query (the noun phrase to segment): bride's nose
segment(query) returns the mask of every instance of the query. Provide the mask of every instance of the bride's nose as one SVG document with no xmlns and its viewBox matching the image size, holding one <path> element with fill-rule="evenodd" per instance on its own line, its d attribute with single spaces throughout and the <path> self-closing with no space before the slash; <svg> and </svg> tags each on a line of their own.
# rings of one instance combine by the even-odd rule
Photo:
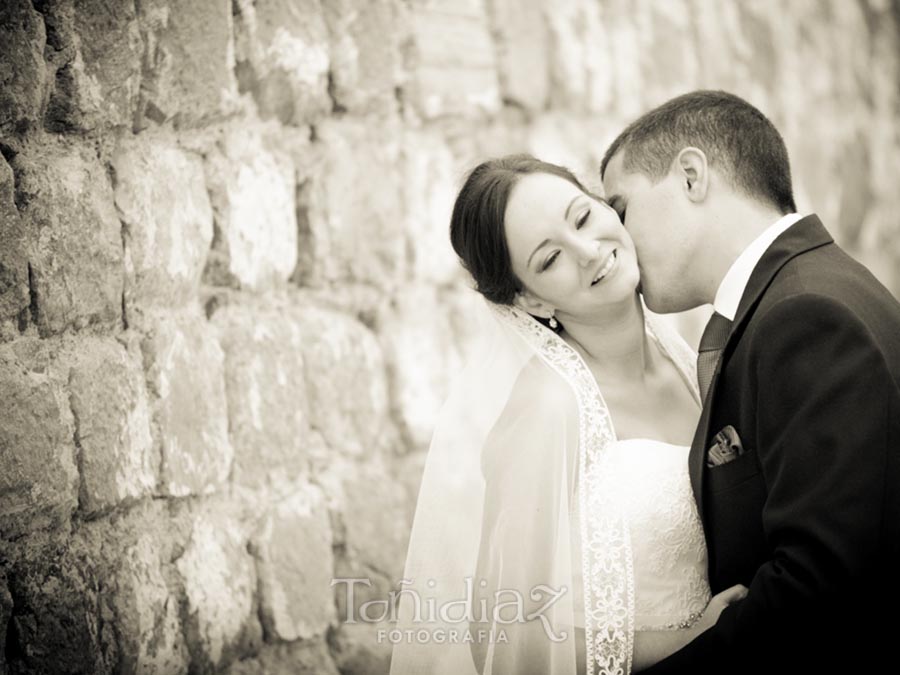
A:
<svg viewBox="0 0 900 675">
<path fill-rule="evenodd" d="M 591 237 L 575 236 L 573 243 L 573 252 L 580 265 L 585 266 L 589 266 L 596 263 L 599 255 L 600 242 Z"/>
</svg>

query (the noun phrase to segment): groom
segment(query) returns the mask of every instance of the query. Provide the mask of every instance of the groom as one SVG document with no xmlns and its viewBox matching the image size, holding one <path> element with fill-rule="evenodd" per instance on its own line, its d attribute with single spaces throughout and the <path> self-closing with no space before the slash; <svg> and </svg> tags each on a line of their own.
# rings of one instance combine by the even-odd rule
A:
<svg viewBox="0 0 900 675">
<path fill-rule="evenodd" d="M 724 609 L 715 626 L 646 673 L 857 673 L 896 668 L 900 632 L 900 305 L 868 271 L 838 247 L 817 216 L 796 214 L 788 158 L 782 138 L 766 117 L 746 101 L 722 91 L 697 91 L 673 99 L 636 120 L 611 144 L 600 167 L 605 193 L 637 245 L 645 303 L 655 312 L 678 312 L 709 303 L 715 311 L 701 341 L 697 372 L 705 402 L 689 458 L 691 481 L 707 539 L 709 579 L 713 594 L 740 582 L 750 588 L 746 598 Z"/>
</svg>

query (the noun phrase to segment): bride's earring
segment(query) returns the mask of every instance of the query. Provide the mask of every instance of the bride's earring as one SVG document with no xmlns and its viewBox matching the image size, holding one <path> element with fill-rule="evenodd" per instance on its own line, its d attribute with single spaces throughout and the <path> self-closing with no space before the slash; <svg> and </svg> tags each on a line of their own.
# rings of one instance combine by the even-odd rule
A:
<svg viewBox="0 0 900 675">
<path fill-rule="evenodd" d="M 549 316 L 549 325 L 553 330 L 557 329 L 559 324 L 554 315 Z"/>
</svg>

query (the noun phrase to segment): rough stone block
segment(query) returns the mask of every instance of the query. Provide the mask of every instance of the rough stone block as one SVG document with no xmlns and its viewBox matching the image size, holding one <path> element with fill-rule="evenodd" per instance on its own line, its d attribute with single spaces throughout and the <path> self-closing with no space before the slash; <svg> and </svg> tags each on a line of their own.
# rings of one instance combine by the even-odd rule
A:
<svg viewBox="0 0 900 675">
<path fill-rule="evenodd" d="M 93 152 L 87 148 L 49 141 L 39 149 L 33 146 L 13 157 L 11 166 L 17 178 L 16 193 L 23 227 L 28 231 L 29 271 L 31 291 L 31 316 L 42 337 L 73 327 L 79 329 L 92 324 L 107 328 L 117 327 L 121 320 L 123 282 L 121 226 L 113 204 L 113 193 L 105 170 Z"/>
<path fill-rule="evenodd" d="M 11 168 L 0 155 L 0 240 L 3 244 L 0 248 L 0 342 L 18 336 L 18 327 L 27 323 L 27 316 L 30 300 L 28 286 L 28 258 L 25 245 L 28 240 L 27 232 L 20 219 L 15 202 L 15 178 Z"/>
<path fill-rule="evenodd" d="M 731 90 L 749 85 L 752 79 L 739 55 L 731 50 L 741 38 L 732 32 L 739 20 L 736 15 L 739 2 L 723 8 L 730 17 L 718 15 L 724 5 L 711 6 L 709 11 L 701 11 L 684 0 L 646 6 L 639 14 L 620 6 L 613 21 L 605 21 L 615 46 L 607 54 L 613 61 L 607 74 L 615 80 L 615 106 L 629 117 L 636 116 L 652 106 L 703 85 L 701 77 L 715 73 L 716 88 Z M 753 54 L 753 60 L 763 67 L 771 57 L 771 50 L 759 44 L 766 53 Z M 701 36 L 707 29 L 704 24 L 710 28 L 715 41 L 707 44 Z M 771 6 L 760 10 L 771 17 L 775 7 Z M 715 27 L 708 25 L 708 19 L 713 19 Z M 759 99 L 751 96 L 750 100 L 759 103 Z"/>
<path fill-rule="evenodd" d="M 419 449 L 425 449 L 430 440 L 437 414 L 449 390 L 450 378 L 462 365 L 459 337 L 455 330 L 453 312 L 459 310 L 440 296 L 433 287 L 420 286 L 410 288 L 397 296 L 392 307 L 378 318 L 377 330 L 384 348 L 391 380 L 391 395 L 396 419 L 402 426 L 412 447 Z"/>
<path fill-rule="evenodd" d="M 341 519 L 345 530 L 346 548 L 351 566 L 360 562 L 392 581 L 401 578 L 405 561 L 412 513 L 412 505 L 404 491 L 398 487 L 392 466 L 383 460 L 375 459 L 358 466 L 344 479 L 340 507 Z M 356 565 L 358 571 L 364 570 Z"/>
<path fill-rule="evenodd" d="M 117 673 L 186 673 L 187 659 L 179 615 L 178 583 L 174 583 L 176 571 L 169 562 L 184 545 L 190 528 L 185 518 L 170 513 L 163 502 L 146 500 L 129 509 L 90 521 L 79 522 L 72 532 L 47 531 L 34 533 L 18 540 L 6 550 L 8 585 L 13 601 L 12 617 L 6 643 L 10 672 L 94 673 L 102 675 Z"/>
<path fill-rule="evenodd" d="M 640 54 L 638 29 L 626 20 L 632 10 L 625 11 L 626 21 L 607 32 L 607 26 L 613 18 L 601 13 L 607 6 L 588 0 L 565 0 L 557 3 L 548 3 L 542 10 L 546 23 L 549 48 L 547 52 L 550 72 L 550 88 L 549 95 L 554 107 L 571 111 L 605 111 L 616 97 L 626 97 L 625 86 L 630 91 L 641 85 L 630 81 L 638 74 L 636 61 Z M 623 63 L 612 62 L 615 50 L 624 50 Z M 626 70 L 621 78 L 610 71 L 617 66 Z M 621 81 L 622 90 L 614 87 Z M 617 40 L 618 35 L 627 36 Z"/>
<path fill-rule="evenodd" d="M 497 53 L 497 63 L 500 85 L 504 99 L 533 111 L 543 110 L 548 101 L 551 57 L 546 14 L 554 11 L 554 3 L 538 2 L 521 3 L 514 0 L 491 0 L 489 4 L 490 23 Z"/>
<path fill-rule="evenodd" d="M 325 286 L 339 282 L 352 281 L 372 284 L 382 288 L 392 288 L 403 278 L 406 272 L 402 174 L 398 167 L 401 154 L 400 129 L 396 122 L 375 122 L 369 124 L 346 120 L 325 122 L 317 129 L 322 148 L 321 162 L 310 173 L 306 183 L 305 222 L 301 222 L 300 255 L 298 282 L 312 286 Z"/>
<path fill-rule="evenodd" d="M 228 437 L 227 405 L 224 380 L 224 355 L 213 330 L 198 310 L 194 309 L 175 315 L 159 316 L 141 344 L 153 412 L 156 442 L 161 446 L 160 492 L 173 496 L 207 494 L 215 491 L 228 477 L 233 457 L 233 450 Z"/>
<path fill-rule="evenodd" d="M 113 339 L 89 338 L 80 342 L 72 360 L 69 382 L 70 402 L 75 424 L 75 438 L 79 446 L 81 478 L 81 508 L 89 515 L 112 507 L 125 500 L 131 500 L 151 493 L 155 487 L 159 462 L 158 449 L 154 449 L 150 431 L 150 415 L 139 352 L 131 355 Z"/>
<path fill-rule="evenodd" d="M 111 126 L 131 126 L 137 105 L 141 74 L 142 43 L 134 0 L 126 0 L 111 3 L 103 0 L 44 0 L 38 4 L 47 28 L 47 61 L 55 72 L 55 82 L 45 116 L 45 126 L 52 131 L 82 131 Z"/>
<path fill-rule="evenodd" d="M 0 7 L 0 135 L 15 131 L 22 131 L 35 124 L 39 119 L 46 89 L 47 71 L 43 54 L 46 41 L 46 32 L 42 17 L 35 9 L 29 0 L 5 0 Z"/>
<path fill-rule="evenodd" d="M 522 111 L 508 106 L 500 115 L 487 121 L 483 124 L 473 124 L 471 120 L 462 117 L 448 118 L 441 121 L 439 126 L 458 163 L 457 188 L 461 186 L 465 170 L 473 168 L 479 163 L 488 158 L 513 153 L 522 152 L 527 140 L 528 126 L 526 116 Z"/>
<path fill-rule="evenodd" d="M 163 139 L 143 135 L 121 142 L 114 153 L 111 163 L 114 173 L 115 201 L 124 229 L 125 270 L 125 317 L 130 321 L 135 314 L 154 307 L 181 307 L 196 296 L 213 235 L 213 214 L 206 190 L 202 160 L 182 151 Z"/>
<path fill-rule="evenodd" d="M 15 604 L 7 635 L 7 655 L 9 670 L 14 673 L 54 672 L 111 674 L 118 656 L 116 644 L 111 626 L 115 619 L 112 597 L 106 593 L 106 586 L 100 591 L 101 582 L 96 571 L 100 561 L 94 559 L 94 569 L 84 563 L 83 549 L 78 556 L 67 541 L 64 553 L 45 552 L 41 558 L 32 559 L 29 569 L 15 570 L 10 576 L 10 590 Z M 103 621 L 109 621 L 110 628 L 102 630 Z"/>
<path fill-rule="evenodd" d="M 51 365 L 50 350 L 58 347 L 37 339 L 25 338 L 16 342 L 0 345 L 0 398 L 4 409 L 0 421 L 0 495 L 0 538 L 10 538 L 41 528 L 46 528 L 68 518 L 77 505 L 78 476 L 74 438 L 74 423 L 65 387 L 66 373 Z"/>
<path fill-rule="evenodd" d="M 312 308 L 296 309 L 294 316 L 294 324 L 299 332 L 305 371 L 308 385 L 310 419 L 314 428 L 321 433 L 328 445 L 337 452 L 352 456 L 370 454 L 379 447 L 389 412 L 389 402 L 384 359 L 376 337 L 359 322 L 336 313 Z"/>
<path fill-rule="evenodd" d="M 228 401 L 230 439 L 234 449 L 233 480 L 247 487 L 273 489 L 283 483 L 289 482 L 308 471 L 309 461 L 306 450 L 310 434 L 309 407 L 303 353 L 302 334 L 296 317 L 284 310 L 233 305 L 218 311 L 211 319 L 218 332 L 225 356 L 225 378 Z"/>
<path fill-rule="evenodd" d="M 340 675 L 331 657 L 328 647 L 324 639 L 318 638 L 311 640 L 302 640 L 290 643 L 266 644 L 257 656 L 236 663 L 227 671 L 227 675 L 256 675 L 263 673 L 270 675 Z"/>
<path fill-rule="evenodd" d="M 228 0 L 211 0 L 204 2 L 189 0 L 142 0 L 137 5 L 143 48 L 143 68 L 139 103 L 135 129 L 170 121 L 178 128 L 190 126 L 231 113 L 237 109 L 237 84 L 234 74 L 235 58 L 233 33 L 232 2 Z"/>
<path fill-rule="evenodd" d="M 576 116 L 560 111 L 552 111 L 535 116 L 528 128 L 527 148 L 530 153 L 546 161 L 562 165 L 573 171 L 587 189 L 599 195 L 603 195 L 602 184 L 598 170 L 603 156 L 617 129 L 611 128 L 608 121 L 597 115 L 588 114 Z"/>
<path fill-rule="evenodd" d="M 749 47 L 743 37 L 738 4 L 720 3 L 704 12 L 695 12 L 687 0 L 678 0 L 663 6 L 662 11 L 651 11 L 649 5 L 641 18 L 646 27 L 654 21 L 657 35 L 663 35 L 666 30 L 671 34 L 674 22 L 687 23 L 692 34 L 691 45 L 683 45 L 692 58 L 696 53 L 712 57 L 703 59 L 696 75 L 704 84 L 715 83 L 715 87 L 725 89 L 737 93 L 747 85 L 745 79 L 750 75 L 741 57 Z M 814 79 L 830 79 L 831 75 L 827 69 L 812 68 L 803 74 L 803 82 L 809 86 Z M 677 59 L 670 58 L 665 71 L 669 82 L 674 72 L 680 78 L 685 78 L 685 73 L 677 67 Z M 653 83 L 657 76 L 645 82 L 636 81 L 635 86 Z M 671 56 L 671 44 L 667 44 L 664 53 Z M 652 60 L 646 67 L 646 73 L 650 73 L 653 66 Z M 821 19 L 820 8 L 811 9 Z M 770 17 L 773 6 L 765 13 Z M 828 50 L 833 50 L 834 45 L 829 43 Z M 762 59 L 759 65 L 765 67 Z M 784 23 L 790 25 L 793 21 Z"/>
<path fill-rule="evenodd" d="M 247 542 L 241 529 L 226 515 L 215 514 L 208 508 L 201 508 L 194 514 L 191 538 L 183 554 L 175 563 L 183 581 L 187 604 L 186 635 L 192 658 L 192 670 L 201 672 L 214 671 L 226 665 L 243 651 L 260 642 L 261 628 L 257 619 L 254 599 L 257 583 L 252 559 L 247 551 Z"/>
<path fill-rule="evenodd" d="M 432 2 L 413 4 L 412 11 L 414 41 L 412 49 L 411 95 L 419 113 L 428 119 L 446 115 L 476 115 L 497 112 L 501 106 L 501 100 L 496 61 L 489 25 L 483 2 L 476 0 L 457 2 L 453 0 L 436 0 Z"/>
<path fill-rule="evenodd" d="M 318 488 L 309 484 L 300 492 L 277 504 L 262 519 L 253 543 L 259 577 L 261 616 L 267 634 L 280 640 L 290 641 L 324 635 L 335 619 L 335 608 L 331 581 L 334 574 L 331 527 L 324 497 Z"/>
<path fill-rule="evenodd" d="M 340 624 L 356 621 L 380 622 L 391 617 L 387 603 L 402 575 L 415 506 L 415 493 L 407 488 L 407 483 L 414 481 L 417 488 L 421 478 L 421 463 L 417 466 L 405 457 L 399 461 L 379 459 L 355 465 L 338 462 L 316 477 L 329 498 L 335 541 L 335 578 L 344 580 L 334 586 L 334 599 Z"/>
<path fill-rule="evenodd" d="M 0 568 L 0 640 L 2 644 L 7 645 L 6 637 L 8 629 L 8 625 L 13 612 L 13 601 L 8 589 L 6 582 L 6 576 L 4 571 Z M 7 665 L 5 654 L 6 648 L 0 654 L 0 668 L 6 673 Z"/>
<path fill-rule="evenodd" d="M 147 535 L 139 535 L 137 541 L 125 548 L 119 560 L 115 574 L 115 603 L 119 632 L 120 672 L 139 673 L 149 675 L 160 673 L 185 673 L 188 668 L 188 654 L 183 635 L 177 599 L 170 591 L 165 578 L 165 570 L 161 563 L 158 539 Z"/>
<path fill-rule="evenodd" d="M 285 124 L 298 125 L 316 120 L 331 111 L 332 103 L 329 93 L 329 37 L 321 0 L 271 0 L 261 3 L 254 3 L 249 0 L 239 0 L 235 3 L 237 42 L 236 47 L 237 69 L 240 91 L 251 93 L 263 117 L 274 117 Z"/>
<path fill-rule="evenodd" d="M 378 631 L 382 626 L 360 622 L 356 624 L 343 625 L 336 631 L 332 641 L 332 646 L 335 662 L 342 675 L 387 675 L 390 671 L 390 662 L 392 647 L 391 642 L 386 639 L 379 641 Z"/>
<path fill-rule="evenodd" d="M 436 133 L 410 133 L 405 137 L 403 147 L 403 160 L 404 178 L 403 183 L 408 249 L 412 257 L 411 270 L 415 279 L 439 285 L 447 284 L 465 279 L 465 275 L 449 240 L 448 225 L 453 206 L 458 190 L 461 173 L 458 169 L 450 148 Z"/>
<path fill-rule="evenodd" d="M 260 290 L 285 282 L 296 268 L 298 235 L 294 196 L 295 192 L 295 178 L 293 164 L 284 154 L 271 150 L 265 145 L 258 129 L 243 127 L 229 131 L 218 150 L 209 158 L 206 165 L 207 182 L 210 188 L 216 227 L 213 249 L 204 277 L 205 282 L 215 285 L 228 285 L 245 289 Z"/>
<path fill-rule="evenodd" d="M 336 106 L 349 112 L 390 111 L 397 107 L 395 90 L 405 79 L 401 46 L 412 38 L 409 12 L 396 0 L 389 0 L 375 3 L 364 0 L 330 0 L 323 5 L 330 35 L 331 69 L 331 83 L 330 92 Z"/>
</svg>

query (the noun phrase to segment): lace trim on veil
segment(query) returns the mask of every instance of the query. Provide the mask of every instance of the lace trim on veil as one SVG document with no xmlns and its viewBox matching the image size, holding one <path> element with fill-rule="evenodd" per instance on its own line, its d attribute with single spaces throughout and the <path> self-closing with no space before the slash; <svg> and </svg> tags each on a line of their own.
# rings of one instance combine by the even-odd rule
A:
<svg viewBox="0 0 900 675">
<path fill-rule="evenodd" d="M 662 350 L 678 368 L 692 392 L 697 403 L 702 407 L 697 376 L 697 355 L 677 330 L 644 307 L 645 325 L 648 334 L 655 340 Z"/>
<path fill-rule="evenodd" d="M 543 326 L 526 313 L 514 307 L 493 305 L 491 309 L 517 332 L 555 372 L 565 379 L 575 393 L 579 411 L 579 498 L 582 550 L 586 658 L 591 675 L 626 675 L 631 672 L 634 632 L 634 581 L 630 537 L 627 522 L 610 498 L 611 491 L 607 485 L 611 472 L 607 470 L 611 455 L 605 450 L 616 438 L 609 411 L 592 373 L 578 353 L 554 332 Z"/>
</svg>

